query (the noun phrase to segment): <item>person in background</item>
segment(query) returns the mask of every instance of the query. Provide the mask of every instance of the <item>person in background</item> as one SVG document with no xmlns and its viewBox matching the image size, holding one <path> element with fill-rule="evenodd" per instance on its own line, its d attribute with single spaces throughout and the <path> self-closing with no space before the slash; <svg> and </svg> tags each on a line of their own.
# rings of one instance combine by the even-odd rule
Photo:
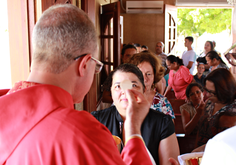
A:
<svg viewBox="0 0 236 165">
<path fill-rule="evenodd" d="M 144 96 L 140 92 L 132 90 L 125 91 L 128 103 L 125 127 L 126 129 L 125 137 L 127 141 L 121 157 L 114 140 L 108 129 L 100 123 L 86 111 L 76 111 L 73 104 L 82 102 L 89 90 L 93 81 L 94 74 L 99 73 L 103 65 L 100 61 L 96 59 L 98 52 L 98 44 L 96 30 L 92 22 L 86 13 L 75 6 L 70 4 L 61 4 L 55 5 L 44 11 L 33 29 L 33 51 L 31 71 L 27 80 L 16 83 L 12 89 L 4 96 L 0 97 L 0 112 L 1 116 L 0 125 L 1 138 L 0 151 L 0 164 L 14 165 L 18 164 L 23 165 L 29 165 L 40 164 L 44 165 L 61 164 L 71 164 L 75 165 L 94 164 L 152 164 L 141 137 L 140 129 L 143 121 L 148 112 L 148 103 Z"/>
<path fill-rule="evenodd" d="M 205 75 L 209 74 L 209 70 L 210 66 L 208 65 L 205 57 L 207 53 L 214 50 L 213 44 L 212 41 L 206 41 L 204 48 L 204 52 L 202 52 L 199 56 L 196 61 L 198 62 L 196 63 L 204 63 L 205 65 L 205 70 L 203 74 L 204 75 Z"/>
<path fill-rule="evenodd" d="M 125 135 L 127 130 L 124 127 L 124 125 L 127 121 L 127 117 L 126 113 L 128 105 L 127 96 L 123 87 L 123 82 L 128 81 L 132 84 L 132 90 L 143 93 L 145 89 L 143 74 L 138 67 L 132 64 L 125 63 L 119 66 L 114 70 L 110 76 L 111 88 L 112 97 L 114 101 L 114 105 L 106 109 L 92 112 L 92 115 L 109 129 L 113 135 L 118 136 L 124 143 L 126 140 Z M 172 157 L 176 159 L 179 154 L 179 148 L 176 136 L 175 134 L 174 125 L 170 116 L 155 110 L 147 108 L 149 112 L 142 124 L 141 133 L 148 150 L 149 150 L 157 165 L 167 165 L 169 157 Z"/>
<path fill-rule="evenodd" d="M 211 51 L 207 53 L 206 58 L 205 56 L 208 65 L 210 66 L 209 71 L 210 72 L 218 68 L 222 68 L 229 69 L 222 59 L 221 58 L 216 51 Z"/>
<path fill-rule="evenodd" d="M 137 51 L 137 53 L 141 52 L 141 45 L 139 43 L 135 43 L 134 46 L 136 47 Z"/>
<path fill-rule="evenodd" d="M 192 75 L 193 75 L 193 72 L 195 68 L 196 54 L 193 50 L 192 48 L 193 38 L 192 36 L 187 36 L 189 37 L 185 37 L 185 44 L 184 42 L 186 49 L 187 47 L 187 51 L 184 51 L 182 55 L 182 58 L 184 66 L 186 66 L 189 70 Z"/>
<path fill-rule="evenodd" d="M 145 90 L 144 94 L 149 102 L 151 106 L 152 109 L 162 112 L 169 115 L 174 119 L 175 119 L 173 109 L 170 103 L 167 98 L 160 94 L 159 90 L 163 88 L 162 84 L 163 85 L 162 81 L 164 73 L 164 69 L 161 65 L 161 62 L 159 58 L 158 58 L 150 52 L 142 52 L 140 53 L 132 55 L 134 56 L 130 59 L 129 63 L 136 65 L 142 72 L 143 74 L 145 86 Z M 155 88 L 158 87 L 158 89 Z"/>
<path fill-rule="evenodd" d="M 228 126 L 220 127 L 221 123 L 221 118 L 225 116 L 236 116 L 236 83 L 235 79 L 231 73 L 226 69 L 222 68 L 218 68 L 213 71 L 206 77 L 204 81 L 206 94 L 208 98 L 208 99 L 205 104 L 205 107 L 203 116 L 199 119 L 198 129 L 197 146 L 203 146 L 199 148 L 204 148 L 204 147 L 208 140 L 220 132 L 230 127 Z M 228 122 L 236 123 L 235 119 L 233 120 L 229 120 Z"/>
<path fill-rule="evenodd" d="M 186 97 L 185 92 L 187 87 L 191 82 L 195 81 L 192 75 L 190 74 L 189 69 L 184 66 L 183 67 L 183 62 L 180 58 L 173 55 L 169 55 L 167 58 L 166 63 L 168 67 L 170 70 L 168 82 L 168 86 L 165 92 L 164 96 L 172 89 L 174 90 L 175 96 L 178 99 L 186 99 Z"/>
<path fill-rule="evenodd" d="M 214 47 L 212 41 L 206 41 L 204 47 L 204 51 L 198 56 L 201 57 L 205 57 L 207 53 L 214 50 Z"/>
<path fill-rule="evenodd" d="M 121 61 L 122 65 L 124 63 L 128 63 L 130 58 L 134 55 L 133 54 L 137 53 L 137 49 L 134 45 L 130 44 L 125 44 L 122 49 L 121 52 L 121 57 L 122 63 Z M 111 95 L 110 88 L 108 87 L 109 85 L 107 83 L 107 78 L 104 82 L 102 88 L 103 86 L 102 101 L 105 103 L 113 103 L 113 102 Z"/>
<path fill-rule="evenodd" d="M 181 106 L 180 105 L 180 109 L 182 120 L 184 130 L 187 135 L 191 134 L 192 135 L 196 135 L 197 133 L 197 125 L 200 118 L 203 114 L 204 106 L 204 97 L 203 92 L 204 90 L 201 84 L 195 82 L 190 84 L 189 84 L 187 88 L 186 89 L 186 94 L 188 101 L 187 103 Z"/>
<path fill-rule="evenodd" d="M 148 47 L 146 45 L 142 45 L 141 50 L 142 51 L 148 50 Z"/>
<path fill-rule="evenodd" d="M 165 75 L 166 74 L 170 73 L 169 72 L 168 68 L 166 64 L 166 60 L 167 56 L 163 51 L 164 51 L 164 43 L 160 41 L 159 40 L 156 44 L 156 48 L 155 51 L 156 49 L 156 54 L 158 58 L 160 58 L 162 62 L 162 66 L 165 67 L 166 71 Z"/>
<path fill-rule="evenodd" d="M 128 44 L 129 45 L 125 45 L 122 49 L 121 54 L 121 58 L 122 62 L 120 63 L 127 63 L 132 56 L 133 54 L 137 53 L 137 49 L 134 45 Z"/>
<path fill-rule="evenodd" d="M 207 76 L 203 75 L 203 74 L 205 70 L 205 64 L 203 63 L 198 63 L 197 68 L 197 72 L 195 76 L 194 74 L 194 77 L 195 81 L 203 86 L 204 86 L 204 78 Z"/>
</svg>

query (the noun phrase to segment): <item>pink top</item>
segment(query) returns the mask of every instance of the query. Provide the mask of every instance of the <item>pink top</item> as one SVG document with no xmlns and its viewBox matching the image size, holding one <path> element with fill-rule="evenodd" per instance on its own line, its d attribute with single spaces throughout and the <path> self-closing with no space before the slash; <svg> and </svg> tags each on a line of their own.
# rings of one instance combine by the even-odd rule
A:
<svg viewBox="0 0 236 165">
<path fill-rule="evenodd" d="M 176 98 L 179 99 L 185 99 L 186 97 L 185 93 L 187 86 L 191 83 L 193 79 L 193 74 L 192 76 L 189 70 L 189 69 L 184 66 L 180 66 L 178 71 L 175 73 L 173 73 L 173 70 L 170 70 L 168 83 L 173 89 L 175 93 Z"/>
</svg>

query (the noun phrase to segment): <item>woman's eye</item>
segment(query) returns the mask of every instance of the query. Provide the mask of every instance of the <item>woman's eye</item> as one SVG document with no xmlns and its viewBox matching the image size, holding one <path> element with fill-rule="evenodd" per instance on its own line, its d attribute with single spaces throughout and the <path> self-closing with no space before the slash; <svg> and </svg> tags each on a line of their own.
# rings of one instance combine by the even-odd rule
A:
<svg viewBox="0 0 236 165">
<path fill-rule="evenodd" d="M 120 85 L 115 85 L 115 89 L 120 89 Z"/>
<path fill-rule="evenodd" d="M 137 86 L 136 84 L 132 84 L 133 89 L 134 87 L 138 87 Z"/>
</svg>

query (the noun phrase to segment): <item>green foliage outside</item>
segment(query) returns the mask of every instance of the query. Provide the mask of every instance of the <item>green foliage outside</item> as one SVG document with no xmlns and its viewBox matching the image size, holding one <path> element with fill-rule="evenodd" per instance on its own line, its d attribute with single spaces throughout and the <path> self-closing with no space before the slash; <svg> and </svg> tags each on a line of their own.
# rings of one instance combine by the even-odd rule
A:
<svg viewBox="0 0 236 165">
<path fill-rule="evenodd" d="M 200 9 L 202 8 L 193 9 L 180 8 L 178 11 L 177 16 L 178 20 L 177 27 L 177 33 L 179 37 L 181 35 L 186 36 L 190 36 L 199 37 L 205 32 L 213 34 L 222 32 L 223 31 L 228 29 L 231 30 L 231 25 L 232 9 L 224 9 L 220 8 L 214 9 Z"/>
</svg>

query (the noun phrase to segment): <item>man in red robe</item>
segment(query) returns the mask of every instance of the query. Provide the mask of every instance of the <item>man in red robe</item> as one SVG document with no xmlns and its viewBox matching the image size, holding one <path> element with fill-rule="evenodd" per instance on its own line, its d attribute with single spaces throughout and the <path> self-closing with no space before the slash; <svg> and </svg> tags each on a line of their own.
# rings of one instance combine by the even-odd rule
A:
<svg viewBox="0 0 236 165">
<path fill-rule="evenodd" d="M 33 37 L 33 56 L 31 68 L 31 72 L 27 81 L 17 82 L 7 95 L 0 97 L 0 164 L 9 165 L 49 165 L 53 164 L 60 165 L 65 164 L 69 165 L 97 164 L 102 165 L 107 164 L 111 165 L 116 164 L 152 164 L 147 152 L 140 133 L 141 124 L 149 110 L 148 103 L 142 94 L 131 90 L 125 90 L 129 102 L 129 106 L 125 126 L 127 130 L 125 134 L 127 141 L 121 155 L 121 157 L 114 140 L 107 128 L 98 122 L 95 118 L 85 111 L 75 111 L 72 104 L 81 102 L 88 91 L 93 81 L 94 73 L 98 73 L 102 67 L 102 63 L 95 58 L 97 55 L 97 38 L 95 29 L 93 23 L 83 11 L 72 5 L 55 5 L 44 12 L 34 28 Z"/>
</svg>

